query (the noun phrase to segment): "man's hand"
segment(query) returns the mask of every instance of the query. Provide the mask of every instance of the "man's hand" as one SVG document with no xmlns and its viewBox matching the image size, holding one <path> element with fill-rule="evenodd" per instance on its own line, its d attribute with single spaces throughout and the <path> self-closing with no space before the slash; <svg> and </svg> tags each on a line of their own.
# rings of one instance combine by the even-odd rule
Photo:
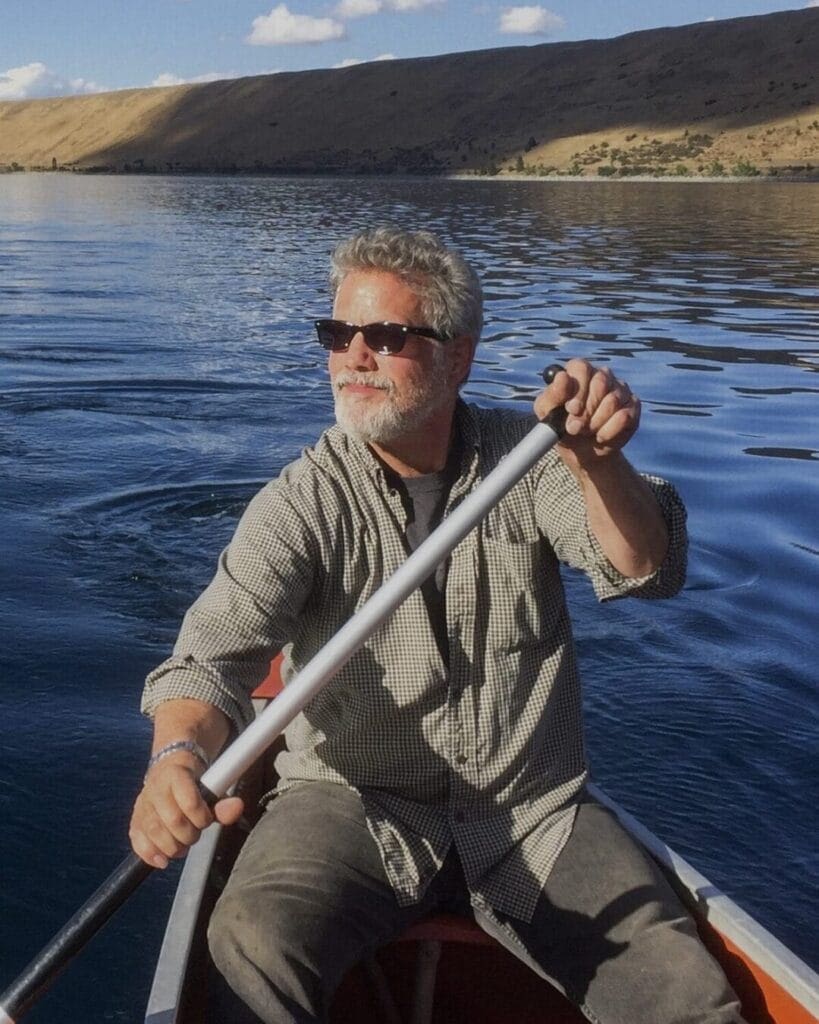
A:
<svg viewBox="0 0 819 1024">
<path fill-rule="evenodd" d="M 649 575 L 661 565 L 668 547 L 668 530 L 660 508 L 648 483 L 635 472 L 621 451 L 637 430 L 640 418 L 640 403 L 625 383 L 618 381 L 608 369 L 598 370 L 585 360 L 572 359 L 535 401 L 535 413 L 542 419 L 555 408 L 564 407 L 567 414 L 565 432 L 556 450 L 579 483 L 585 504 L 589 526 L 609 560 L 626 578 L 638 578 Z"/>
<path fill-rule="evenodd" d="M 572 359 L 535 401 L 534 408 L 536 415 L 542 419 L 555 408 L 564 407 L 567 414 L 565 432 L 559 447 L 560 454 L 571 468 L 585 468 L 621 450 L 636 432 L 639 424 L 641 407 L 640 402 L 631 392 L 627 384 L 618 380 L 609 369 L 598 369 L 583 359 Z"/>
<path fill-rule="evenodd" d="M 129 833 L 134 852 L 152 867 L 165 868 L 170 858 L 181 858 L 214 818 L 225 825 L 233 824 L 242 815 L 243 803 L 238 797 L 220 800 L 212 811 L 201 797 L 197 783 L 204 770 L 203 761 L 188 749 L 175 749 L 159 760 L 150 768 L 145 778 L 144 786 L 135 803 Z M 222 712 L 205 702 L 185 698 L 170 700 L 159 705 L 154 714 L 154 751 L 160 751 L 180 740 L 194 740 L 211 760 L 218 754 L 229 734 L 230 722 Z"/>
<path fill-rule="evenodd" d="M 212 812 L 201 796 L 196 783 L 202 771 L 202 764 L 195 756 L 186 751 L 178 751 L 157 763 L 148 773 L 144 786 L 135 803 L 129 833 L 134 852 L 152 867 L 165 868 L 171 858 L 181 858 L 198 839 L 201 833 L 215 818 L 224 825 L 234 824 L 243 813 L 243 801 L 237 797 L 226 798 L 219 801 Z"/>
</svg>

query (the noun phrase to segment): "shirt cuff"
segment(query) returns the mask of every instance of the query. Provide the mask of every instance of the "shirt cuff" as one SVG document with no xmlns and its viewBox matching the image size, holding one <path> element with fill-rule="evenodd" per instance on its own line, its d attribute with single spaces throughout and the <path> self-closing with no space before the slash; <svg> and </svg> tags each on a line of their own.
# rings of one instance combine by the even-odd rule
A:
<svg viewBox="0 0 819 1024">
<path fill-rule="evenodd" d="M 209 704 L 221 711 L 233 724 L 237 732 L 242 731 L 255 717 L 251 698 L 237 686 L 231 686 L 229 690 L 221 681 L 218 671 L 199 663 L 189 655 L 170 657 L 147 676 L 140 709 L 151 719 L 159 706 L 168 701 L 178 699 L 193 699 Z"/>
<path fill-rule="evenodd" d="M 668 546 L 664 560 L 656 570 L 642 577 L 625 577 L 609 560 L 592 531 L 587 526 L 589 543 L 595 555 L 595 568 L 590 575 L 595 593 L 600 602 L 627 596 L 633 596 L 648 599 L 660 599 L 673 596 L 681 590 L 685 582 L 687 563 L 687 543 L 686 512 L 683 502 L 673 485 L 658 477 L 641 474 L 649 485 L 659 505 L 668 530 Z"/>
</svg>

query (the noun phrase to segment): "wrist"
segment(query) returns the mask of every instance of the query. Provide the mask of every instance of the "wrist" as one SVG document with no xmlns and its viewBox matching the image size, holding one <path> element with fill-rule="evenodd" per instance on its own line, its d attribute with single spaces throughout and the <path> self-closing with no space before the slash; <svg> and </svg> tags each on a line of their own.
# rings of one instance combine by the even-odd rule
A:
<svg viewBox="0 0 819 1024">
<path fill-rule="evenodd" d="M 167 758 L 180 753 L 185 753 L 197 761 L 206 771 L 210 766 L 210 761 L 205 751 L 199 744 L 192 740 L 176 740 L 166 744 L 151 755 L 146 768 L 145 779 L 156 765 Z"/>
<path fill-rule="evenodd" d="M 581 451 L 576 448 L 558 444 L 558 452 L 564 463 L 580 483 L 605 477 L 613 473 L 618 475 L 622 470 L 624 464 L 629 465 L 622 452 L 616 449 L 604 451 L 592 449 Z"/>
</svg>

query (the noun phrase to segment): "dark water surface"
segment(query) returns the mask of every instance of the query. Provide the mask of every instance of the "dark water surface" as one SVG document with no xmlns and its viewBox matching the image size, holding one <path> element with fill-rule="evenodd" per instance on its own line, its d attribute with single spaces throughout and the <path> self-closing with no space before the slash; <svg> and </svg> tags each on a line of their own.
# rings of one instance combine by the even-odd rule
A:
<svg viewBox="0 0 819 1024">
<path fill-rule="evenodd" d="M 323 355 L 307 323 L 328 310 L 324 279 L 328 251 L 341 234 L 379 221 L 431 227 L 457 242 L 482 270 L 487 295 L 488 329 L 466 396 L 479 403 L 528 403 L 544 364 L 576 354 L 613 367 L 644 400 L 643 426 L 629 449 L 636 465 L 673 478 L 689 506 L 692 550 L 688 589 L 673 602 L 596 605 L 584 580 L 567 578 L 585 678 L 590 750 L 598 782 L 816 968 L 819 964 L 819 707 L 816 646 L 819 600 L 819 186 L 716 185 L 103 178 L 52 176 L 0 178 L 0 751 L 0 990 L 124 855 L 128 814 L 144 768 L 150 729 L 137 710 L 144 673 L 167 654 L 183 612 L 204 584 L 247 499 L 331 421 Z M 178 867 L 152 878 L 27 1018 L 33 1022 L 140 1021 Z"/>
</svg>

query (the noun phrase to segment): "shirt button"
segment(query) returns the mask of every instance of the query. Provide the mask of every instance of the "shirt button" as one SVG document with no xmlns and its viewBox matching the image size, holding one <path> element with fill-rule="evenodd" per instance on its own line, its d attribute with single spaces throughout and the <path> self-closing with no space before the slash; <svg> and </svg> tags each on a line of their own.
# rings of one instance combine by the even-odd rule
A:
<svg viewBox="0 0 819 1024">
<path fill-rule="evenodd" d="M 465 813 L 462 809 L 458 809 L 454 811 L 452 816 L 454 821 L 457 823 L 463 823 L 466 817 Z"/>
<path fill-rule="evenodd" d="M 466 763 L 468 759 L 466 754 L 461 753 L 457 755 L 455 759 L 456 763 L 461 765 Z"/>
</svg>

